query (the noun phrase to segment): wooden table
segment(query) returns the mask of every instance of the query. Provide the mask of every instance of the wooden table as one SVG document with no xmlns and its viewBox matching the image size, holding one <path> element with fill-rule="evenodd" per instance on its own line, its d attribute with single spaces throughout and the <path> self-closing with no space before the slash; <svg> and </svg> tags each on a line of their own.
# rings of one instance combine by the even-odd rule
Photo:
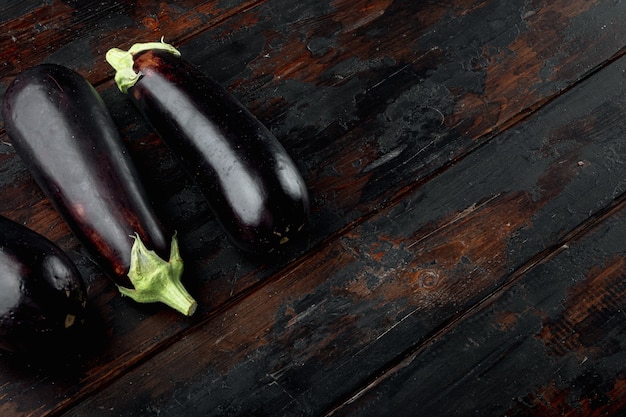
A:
<svg viewBox="0 0 626 417">
<path fill-rule="evenodd" d="M 77 264 L 89 287 L 89 339 L 78 353 L 48 360 L 0 353 L 0 416 L 15 416 L 582 416 L 623 415 L 626 403 L 626 2 L 609 0 L 462 0 L 443 2 L 403 0 L 68 1 L 0 1 L 0 93 L 18 72 L 41 62 L 58 62 L 78 71 L 98 89 L 111 112 L 160 214 L 178 232 L 186 262 L 185 283 L 200 305 L 191 319 L 157 305 L 138 305 L 120 295 L 41 194 L 2 130 L 0 157 L 0 213 L 29 226 L 60 245 Z M 276 258 L 255 259 L 235 249 L 217 224 L 197 189 L 157 136 L 113 84 L 113 71 L 103 59 L 107 49 L 164 38 L 178 47 L 185 58 L 225 86 L 276 134 L 302 171 L 312 195 L 311 232 L 305 243 Z"/>
</svg>

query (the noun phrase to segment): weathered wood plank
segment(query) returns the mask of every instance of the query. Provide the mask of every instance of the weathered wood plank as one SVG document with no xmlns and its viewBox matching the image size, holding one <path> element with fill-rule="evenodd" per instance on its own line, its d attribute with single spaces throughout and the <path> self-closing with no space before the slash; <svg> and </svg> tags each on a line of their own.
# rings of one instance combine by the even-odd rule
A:
<svg viewBox="0 0 626 417">
<path fill-rule="evenodd" d="M 507 127 L 525 110 L 545 101 L 619 53 L 625 38 L 622 26 L 612 24 L 622 5 L 587 1 L 577 9 L 560 2 L 535 4 L 532 10 L 523 10 L 522 3 L 468 2 L 432 5 L 419 2 L 349 0 L 330 2 L 309 1 L 287 6 L 278 1 L 254 2 L 251 9 L 233 1 L 226 18 L 207 9 L 208 22 L 199 32 L 185 19 L 169 19 L 177 9 L 162 1 L 157 7 L 167 9 L 160 35 L 181 26 L 182 51 L 187 58 L 226 85 L 273 129 L 301 166 L 314 195 L 313 244 L 319 243 L 384 206 L 453 159 L 458 159 L 478 146 L 483 135 Z M 120 27 L 108 26 L 102 34 L 88 30 L 69 36 L 61 53 L 57 48 L 21 61 L 55 60 L 71 63 L 99 86 L 148 182 L 159 210 L 183 232 L 182 245 L 194 261 L 188 264 L 189 286 L 202 304 L 198 316 L 188 322 L 157 308 L 132 306 L 117 296 L 40 194 L 8 145 L 3 147 L 0 211 L 52 237 L 70 252 L 90 281 L 90 298 L 106 342 L 71 366 L 71 375 L 55 375 L 36 364 L 14 365 L 12 356 L 0 355 L 2 398 L 0 410 L 10 413 L 18 403 L 22 414 L 44 415 L 55 408 L 67 406 L 184 336 L 188 329 L 227 312 L 236 300 L 268 281 L 278 280 L 289 258 L 268 266 L 244 257 L 228 244 L 193 187 L 161 145 L 107 79 L 108 70 L 103 62 L 85 72 L 77 54 L 84 39 L 99 40 L 91 55 L 155 34 L 140 19 L 155 12 L 156 3 L 146 2 L 134 7 L 118 2 Z M 545 43 L 528 41 L 538 28 L 559 40 Z M 307 255 L 328 262 L 329 253 L 321 246 Z M 590 18 L 599 25 L 579 26 Z M 521 70 L 510 74 L 512 62 Z"/>
<path fill-rule="evenodd" d="M 4 59 L 0 68 L 0 98 L 14 76 L 24 69 L 42 62 L 54 62 L 68 66 L 76 70 L 97 86 L 111 78 L 112 71 L 104 59 L 105 52 L 113 46 L 143 41 L 155 41 L 165 36 L 169 42 L 182 42 L 211 27 L 226 21 L 236 14 L 254 7 L 260 0 L 213 1 L 199 0 L 188 0 L 172 2 L 142 2 L 122 0 L 106 1 L 81 0 L 33 3 L 21 2 L 1 2 L 0 7 L 0 50 Z"/>
<path fill-rule="evenodd" d="M 402 200 L 315 253 L 268 280 L 266 284 L 186 334 L 185 338 L 116 380 L 113 384 L 66 412 L 66 416 L 119 414 L 132 415 L 153 412 L 162 415 L 318 415 L 373 381 L 395 359 L 416 348 L 436 342 L 440 332 L 451 333 L 462 316 L 509 284 L 513 272 L 533 264 L 566 243 L 571 233 L 595 214 L 605 212 L 624 191 L 626 149 L 622 146 L 626 123 L 626 102 L 624 98 L 626 59 L 622 59 L 545 107 L 531 119 L 502 134 Z"/>
<path fill-rule="evenodd" d="M 626 201 L 623 197 L 620 206 L 608 220 L 561 247 L 553 258 L 534 266 L 531 270 L 518 277 L 506 290 L 489 298 L 477 309 L 436 336 L 431 343 L 418 346 L 382 375 L 328 415 L 339 416 L 412 416 L 416 413 L 434 416 L 506 416 L 619 415 L 626 407 L 626 354 L 623 347 L 626 342 L 626 329 L 624 315 L 626 308 L 626 286 L 624 279 L 626 260 Z"/>
</svg>

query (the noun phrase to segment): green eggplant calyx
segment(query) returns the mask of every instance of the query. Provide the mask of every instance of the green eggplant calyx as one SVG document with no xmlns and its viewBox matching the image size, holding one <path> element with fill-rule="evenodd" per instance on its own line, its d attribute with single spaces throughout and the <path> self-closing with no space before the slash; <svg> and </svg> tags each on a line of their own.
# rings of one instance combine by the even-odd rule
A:
<svg viewBox="0 0 626 417">
<path fill-rule="evenodd" d="M 181 55 L 179 51 L 173 46 L 165 43 L 162 38 L 160 42 L 137 43 L 131 46 L 127 51 L 117 48 L 110 49 L 106 54 L 106 61 L 116 70 L 115 81 L 121 92 L 125 93 L 140 79 L 141 74 L 134 71 L 134 56 L 139 53 L 149 50 L 163 50 L 171 53 L 177 56 Z"/>
<path fill-rule="evenodd" d="M 120 293 L 131 298 L 137 302 L 142 303 L 162 302 L 187 316 L 191 316 L 197 308 L 197 303 L 186 290 L 181 281 L 183 270 L 183 262 L 180 256 L 177 239 L 174 234 L 172 241 L 169 262 L 162 259 L 153 250 L 148 250 L 138 235 L 132 236 L 135 240 L 131 250 L 131 260 L 128 276 L 135 289 L 118 286 Z"/>
</svg>

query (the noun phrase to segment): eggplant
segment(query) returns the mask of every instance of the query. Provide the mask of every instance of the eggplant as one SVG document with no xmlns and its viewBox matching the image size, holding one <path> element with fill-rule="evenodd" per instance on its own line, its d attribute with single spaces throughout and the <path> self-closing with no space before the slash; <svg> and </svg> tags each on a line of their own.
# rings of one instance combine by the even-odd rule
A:
<svg viewBox="0 0 626 417">
<path fill-rule="evenodd" d="M 85 284 L 81 275 L 74 263 L 60 248 L 42 235 L 26 227 L 0 215 L 0 348 L 7 351 L 18 352 L 29 352 L 61 345 L 83 324 L 86 314 L 87 297 Z"/>
<path fill-rule="evenodd" d="M 14 148 L 25 164 L 40 187 L 78 238 L 102 268 L 113 280 L 121 293 L 141 303 L 162 302 L 186 315 L 192 315 L 198 305 L 181 283 L 183 265 L 175 232 L 169 243 L 167 233 L 150 204 L 148 197 L 111 116 L 101 97 L 89 82 L 76 72 L 64 66 L 55 64 L 41 64 L 21 72 L 10 85 L 5 94 L 2 109 L 6 131 Z"/>
<path fill-rule="evenodd" d="M 181 57 L 179 51 L 163 41 L 135 44 L 126 52 L 115 47 L 107 52 L 106 59 L 116 71 L 115 80 L 120 90 L 128 96 L 174 154 L 178 156 L 186 171 L 195 179 L 215 216 L 229 237 L 240 249 L 255 254 L 266 254 L 283 248 L 285 243 L 292 242 L 306 230 L 309 213 L 309 198 L 306 185 L 296 165 L 274 135 L 246 108 L 224 88 Z"/>
</svg>

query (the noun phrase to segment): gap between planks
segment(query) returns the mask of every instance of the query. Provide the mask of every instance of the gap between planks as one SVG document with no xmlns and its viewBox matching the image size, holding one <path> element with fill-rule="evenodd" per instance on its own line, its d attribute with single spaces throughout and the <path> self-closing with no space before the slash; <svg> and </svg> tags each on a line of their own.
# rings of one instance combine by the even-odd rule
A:
<svg viewBox="0 0 626 417">
<path fill-rule="evenodd" d="M 606 220 L 620 211 L 626 209 L 626 192 L 620 195 L 609 204 L 579 224 L 571 230 L 558 242 L 538 253 L 511 273 L 501 286 L 486 295 L 472 306 L 458 313 L 440 327 L 424 337 L 421 341 L 410 347 L 384 366 L 371 374 L 369 380 L 365 381 L 360 388 L 346 396 L 336 404 L 328 408 L 321 416 L 326 417 L 331 417 L 348 405 L 356 401 L 400 370 L 411 364 L 425 349 L 434 344 L 451 330 L 470 317 L 492 305 L 534 268 L 547 262 L 554 258 L 569 247 L 570 243 L 581 240 L 586 234 L 602 224 Z M 405 315 L 398 323 L 402 322 L 416 312 L 416 309 Z"/>
<path fill-rule="evenodd" d="M 173 44 L 180 45 L 184 44 L 208 31 L 217 27 L 230 19 L 237 14 L 246 13 L 254 9 L 267 2 L 267 0 L 252 0 L 227 11 L 227 12 L 220 14 L 199 28 L 199 30 L 183 35 L 169 39 L 168 42 Z M 105 75 L 99 79 L 90 81 L 93 87 L 99 91 L 103 89 L 108 88 L 114 84 L 114 78 L 111 72 L 107 72 L 107 75 Z M 3 124 L 0 122 L 0 137 L 6 136 L 6 132 Z M 0 143 L 10 145 L 10 143 L 3 138 Z"/>
<path fill-rule="evenodd" d="M 159 344 L 124 362 L 90 382 L 74 396 L 59 404 L 46 415 L 50 417 L 59 417 L 70 409 L 79 404 L 91 394 L 112 384 L 117 378 L 132 371 L 158 354 L 227 311 L 233 306 L 252 296 L 269 283 L 276 281 L 288 270 L 296 268 L 314 256 L 318 250 L 335 241 L 374 217 L 387 208 L 397 205 L 423 185 L 442 174 L 472 153 L 486 145 L 496 136 L 526 120 L 545 106 L 626 55 L 626 45 L 613 55 L 575 80 L 568 86 L 528 107 L 476 139 L 477 145 L 446 163 L 421 179 L 401 189 L 391 198 L 374 207 L 371 211 L 344 226 L 316 243 L 288 264 L 265 279 L 250 286 L 210 312 L 204 318 L 193 325 L 163 340 Z M 567 247 L 568 242 L 578 239 L 613 213 L 626 207 L 626 192 L 618 197 L 609 205 L 573 229 L 558 243 L 540 252 L 512 273 L 502 285 L 472 306 L 456 315 L 441 327 L 425 337 L 422 341 L 410 347 L 385 366 L 373 372 L 367 380 L 357 389 L 324 412 L 321 416 L 330 417 L 365 394 L 399 370 L 411 363 L 423 350 L 434 343 L 451 329 L 477 311 L 482 310 L 496 300 L 530 270 L 555 256 Z M 200 31 L 176 40 L 183 43 L 188 41 L 231 17 L 234 12 Z M 266 0 L 259 0 L 242 7 L 238 12 L 251 10 Z M 108 82 L 113 82 L 111 78 L 98 83 L 99 88 Z M 408 313 L 406 319 L 413 313 Z M 2 128 L 0 135 L 4 133 Z"/>
<path fill-rule="evenodd" d="M 88 384 L 75 396 L 63 402 L 47 415 L 53 416 L 60 415 L 80 402 L 90 394 L 109 385 L 118 377 L 129 372 L 159 353 L 248 297 L 254 294 L 269 282 L 276 280 L 288 269 L 296 267 L 315 255 L 319 249 L 334 241 L 374 217 L 381 211 L 397 204 L 425 183 L 440 175 L 473 152 L 490 142 L 492 138 L 529 118 L 543 107 L 622 57 L 626 54 L 626 46 L 611 57 L 573 81 L 570 85 L 550 96 L 538 101 L 532 106 L 521 111 L 477 139 L 478 144 L 423 178 L 402 189 L 390 199 L 375 207 L 370 212 L 351 222 L 315 244 L 287 266 L 248 288 L 207 314 L 205 318 L 186 329 L 162 341 L 158 345 L 123 363 Z M 364 382 L 361 388 L 327 411 L 324 415 L 331 416 L 346 404 L 350 404 L 386 378 L 412 361 L 419 353 L 460 322 L 491 303 L 534 267 L 552 258 L 565 248 L 568 242 L 579 238 L 610 215 L 626 206 L 626 194 L 622 194 L 600 213 L 580 224 L 567 235 L 562 241 L 539 253 L 525 264 L 512 273 L 503 285 L 473 306 L 453 318 L 446 324 L 421 342 L 408 349 L 385 367 L 372 374 L 369 380 Z M 267 0 L 255 0 L 217 17 L 199 31 L 173 39 L 177 44 L 183 44 L 230 19 L 235 14 L 247 12 L 263 4 Z M 94 82 L 94 87 L 102 88 L 113 82 L 113 78 L 109 76 Z M 0 130 L 0 136 L 5 135 L 4 126 Z"/>
</svg>

